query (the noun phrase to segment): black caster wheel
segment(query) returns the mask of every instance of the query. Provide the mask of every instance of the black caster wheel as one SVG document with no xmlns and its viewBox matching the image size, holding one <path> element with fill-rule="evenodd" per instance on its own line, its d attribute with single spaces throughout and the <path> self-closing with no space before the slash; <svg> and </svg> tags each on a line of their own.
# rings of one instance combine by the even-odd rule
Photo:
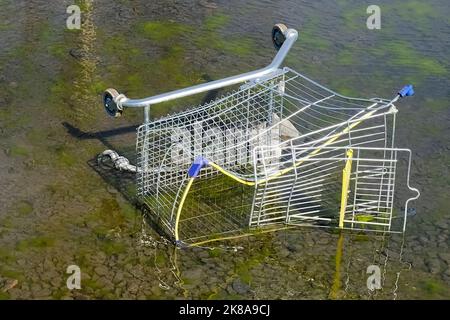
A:
<svg viewBox="0 0 450 320">
<path fill-rule="evenodd" d="M 99 154 L 97 157 L 97 163 L 100 168 L 107 171 L 114 169 L 114 164 L 110 156 L 108 155 L 103 154 Z"/>
<path fill-rule="evenodd" d="M 273 27 L 272 32 L 272 39 L 275 49 L 278 50 L 280 49 L 286 38 L 286 31 L 289 29 L 283 24 L 277 24 Z"/>
<path fill-rule="evenodd" d="M 104 91 L 102 99 L 103 103 L 103 104 L 108 115 L 112 116 L 113 117 L 120 117 L 123 111 L 123 109 L 119 107 L 115 101 L 115 100 L 119 95 L 119 93 L 114 89 L 108 89 Z"/>
</svg>

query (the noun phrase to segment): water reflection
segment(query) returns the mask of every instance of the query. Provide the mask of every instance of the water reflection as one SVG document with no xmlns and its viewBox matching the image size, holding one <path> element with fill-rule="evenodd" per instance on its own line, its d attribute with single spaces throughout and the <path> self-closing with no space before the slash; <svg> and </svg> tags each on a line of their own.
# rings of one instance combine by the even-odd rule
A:
<svg viewBox="0 0 450 320">
<path fill-rule="evenodd" d="M 400 278 L 402 272 L 411 270 L 411 263 L 403 261 L 403 253 L 405 245 L 405 236 L 389 234 L 375 235 L 369 237 L 367 245 L 361 246 L 360 235 L 354 235 L 350 234 L 348 243 L 346 245 L 347 255 L 345 259 L 345 273 L 344 298 L 352 298 L 355 292 L 368 299 L 392 299 L 394 300 L 398 298 L 398 289 Z M 380 275 L 380 288 L 369 287 L 369 282 L 374 274 L 376 277 L 379 273 L 373 273 L 374 267 L 369 268 L 369 266 L 374 266 L 380 270 L 379 277 Z M 342 249 L 338 245 L 338 251 Z"/>
<path fill-rule="evenodd" d="M 92 117 L 92 110 L 98 103 L 98 98 L 93 89 L 97 79 L 97 67 L 99 60 L 97 56 L 96 47 L 97 41 L 96 26 L 94 22 L 95 2 L 94 0 L 85 0 L 83 3 L 82 25 L 79 34 L 79 47 L 77 51 L 72 48 L 71 55 L 78 60 L 79 67 L 77 71 L 76 77 L 73 82 L 74 86 L 72 96 L 73 101 L 75 101 L 75 110 L 80 118 L 88 118 Z"/>
</svg>

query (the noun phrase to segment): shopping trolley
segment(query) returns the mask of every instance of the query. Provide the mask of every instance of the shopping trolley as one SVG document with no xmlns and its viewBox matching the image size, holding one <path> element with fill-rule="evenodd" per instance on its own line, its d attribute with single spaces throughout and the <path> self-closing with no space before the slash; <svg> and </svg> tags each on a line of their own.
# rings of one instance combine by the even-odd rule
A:
<svg viewBox="0 0 450 320">
<path fill-rule="evenodd" d="M 298 36 L 297 31 L 278 23 L 272 30 L 272 40 L 278 52 L 270 65 L 258 70 L 138 100 L 131 99 L 113 89 L 106 90 L 103 96 L 103 104 L 108 114 L 114 117 L 120 116 L 126 108 L 144 108 L 144 122 L 137 130 L 137 161 L 135 166 L 112 150 L 106 150 L 98 159 L 110 158 L 117 169 L 136 172 L 138 196 L 150 215 L 176 243 L 186 245 L 200 245 L 214 240 L 235 238 L 251 234 L 304 225 L 345 229 L 386 232 L 401 232 L 405 230 L 409 203 L 420 196 L 419 190 L 410 186 L 411 150 L 396 148 L 394 144 L 397 109 L 395 103 L 404 97 L 414 95 L 412 85 L 404 86 L 393 99 L 372 98 L 368 99 L 346 97 L 327 88 L 288 67 L 279 67 Z M 206 104 L 155 120 L 150 120 L 150 108 L 155 104 L 234 85 L 242 84 L 239 88 Z"/>
</svg>

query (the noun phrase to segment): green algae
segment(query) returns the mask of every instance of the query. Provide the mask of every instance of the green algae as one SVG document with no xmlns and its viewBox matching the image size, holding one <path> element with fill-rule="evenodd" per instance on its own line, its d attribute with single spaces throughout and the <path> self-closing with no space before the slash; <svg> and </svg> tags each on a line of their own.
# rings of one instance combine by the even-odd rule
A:
<svg viewBox="0 0 450 320">
<path fill-rule="evenodd" d="M 29 126 L 32 120 L 32 116 L 28 113 L 24 114 L 16 113 L 12 113 L 9 118 L 9 121 L 5 124 L 4 128 L 8 130 L 14 131 L 18 131 L 23 129 L 25 127 Z"/>
<path fill-rule="evenodd" d="M 139 217 L 139 212 L 137 208 L 132 204 L 128 202 L 124 201 L 125 202 L 119 202 L 120 211 L 123 216 L 125 220 L 125 221 L 130 222 L 135 221 L 136 218 Z"/>
<path fill-rule="evenodd" d="M 146 22 L 141 25 L 141 29 L 144 35 L 150 39 L 162 43 L 164 43 L 172 39 L 192 30 L 190 26 L 174 22 L 166 21 L 149 21 L 151 22 Z"/>
<path fill-rule="evenodd" d="M 195 82 L 191 78 L 187 69 L 183 68 L 183 61 L 185 50 L 184 48 L 178 45 L 174 45 L 167 49 L 164 55 L 159 59 L 157 64 L 154 69 L 154 71 L 160 80 L 161 78 L 166 79 L 176 87 L 183 87 L 191 85 Z M 185 72 L 189 74 L 183 73 Z"/>
<path fill-rule="evenodd" d="M 92 80 L 87 87 L 86 93 L 91 95 L 92 96 L 98 96 L 103 93 L 106 87 L 107 87 L 105 82 L 104 81 L 97 78 L 96 78 Z"/>
<path fill-rule="evenodd" d="M 396 22 L 399 21 L 406 23 L 411 22 L 416 26 L 420 26 L 420 29 L 425 30 L 429 29 L 428 26 L 436 19 L 441 19 L 445 17 L 434 6 L 427 3 L 420 1 L 414 0 L 412 1 L 408 1 L 395 4 L 390 4 L 382 7 L 383 12 L 391 13 L 395 13 L 400 19 L 395 20 Z"/>
<path fill-rule="evenodd" d="M 139 34 L 155 43 L 161 50 L 160 56 L 156 59 L 148 59 L 143 51 L 134 45 L 135 39 L 121 35 L 116 35 L 114 41 L 107 41 L 100 51 L 118 61 L 125 61 L 130 65 L 130 69 L 126 71 L 127 76 L 116 78 L 114 86 L 127 89 L 127 95 L 134 96 L 140 96 L 144 95 L 155 94 L 165 91 L 169 88 L 174 90 L 180 88 L 194 85 L 202 81 L 201 74 L 185 61 L 187 47 L 176 44 L 175 40 L 179 40 L 186 35 L 192 38 L 194 44 L 198 47 L 220 51 L 233 55 L 242 57 L 251 55 L 255 47 L 254 42 L 251 38 L 231 37 L 222 37 L 217 31 L 228 24 L 229 16 L 222 14 L 217 14 L 206 18 L 204 25 L 194 30 L 194 26 L 168 21 L 153 21 L 140 23 L 136 25 Z M 190 97 L 183 100 L 183 104 L 179 101 L 160 104 L 152 107 L 152 117 L 157 117 L 179 109 L 181 105 L 198 104 L 199 97 Z M 107 67 L 111 74 L 119 74 L 124 73 L 120 63 L 112 63 Z M 53 91 L 64 93 L 67 88 L 56 86 Z M 141 119 L 141 113 L 129 113 L 135 119 Z"/>
<path fill-rule="evenodd" d="M 133 73 L 126 77 L 126 87 L 129 88 L 134 91 L 141 92 L 143 91 L 144 87 L 144 82 L 141 74 L 137 73 Z"/>
<path fill-rule="evenodd" d="M 28 148 L 24 146 L 19 145 L 15 145 L 10 148 L 9 151 L 10 156 L 15 157 L 25 157 L 29 155 L 30 153 Z"/>
<path fill-rule="evenodd" d="M 56 58 L 63 60 L 64 59 L 68 58 L 69 48 L 65 43 L 56 43 L 49 45 L 48 48 L 49 53 Z"/>
<path fill-rule="evenodd" d="M 346 66 L 352 65 L 355 63 L 356 57 L 355 58 L 353 51 L 353 47 L 352 49 L 348 48 L 350 49 L 342 50 L 336 55 L 336 63 L 337 65 Z"/>
<path fill-rule="evenodd" d="M 2 232 L 6 232 L 6 229 L 10 229 L 14 227 L 15 223 L 14 224 L 14 220 L 12 216 L 8 216 L 0 220 L 3 228 Z"/>
<path fill-rule="evenodd" d="M 119 240 L 115 241 L 111 240 L 107 239 L 109 240 L 104 240 L 100 245 L 100 249 L 105 253 L 110 256 L 111 255 L 117 255 L 126 252 L 126 246 Z"/>
<path fill-rule="evenodd" d="M 436 298 L 448 293 L 449 292 L 448 287 L 443 282 L 433 279 L 425 279 L 427 280 L 422 280 L 419 284 L 420 288 L 425 291 L 429 298 Z"/>
<path fill-rule="evenodd" d="M 12 279 L 16 279 L 20 281 L 23 281 L 25 278 L 24 273 L 19 271 L 8 269 L 7 269 L 2 266 L 2 267 L 0 270 L 0 274 L 5 277 Z"/>
<path fill-rule="evenodd" d="M 223 13 L 217 13 L 206 17 L 206 18 L 203 24 L 204 24 L 205 29 L 209 31 L 215 31 L 224 27 L 230 22 L 231 18 L 230 16 Z"/>
<path fill-rule="evenodd" d="M 213 258 L 220 257 L 222 255 L 223 251 L 217 248 L 213 248 L 209 250 L 208 251 L 208 255 Z"/>
<path fill-rule="evenodd" d="M 365 23 L 367 15 L 365 6 L 356 6 L 345 3 L 340 4 L 343 8 L 343 17 L 345 22 L 344 26 L 353 33 L 358 32 L 365 37 L 372 37 L 374 42 L 368 45 L 367 41 L 363 41 L 354 45 L 346 44 L 345 49 L 338 52 L 336 59 L 337 65 L 346 66 L 357 64 L 368 64 L 367 60 L 371 61 L 381 61 L 387 65 L 393 72 L 401 74 L 404 81 L 410 82 L 417 85 L 422 83 L 431 77 L 447 77 L 449 71 L 444 62 L 429 56 L 426 52 L 422 52 L 414 47 L 411 43 L 395 36 L 398 29 L 399 21 L 413 21 L 418 24 L 428 22 L 430 23 L 439 16 L 434 7 L 417 1 L 406 2 L 408 3 L 396 4 L 388 4 L 380 6 L 382 13 L 382 29 L 374 33 L 366 28 Z M 422 30 L 429 30 L 430 28 L 421 27 Z"/>
<path fill-rule="evenodd" d="M 78 158 L 77 154 L 64 145 L 60 146 L 59 146 L 52 148 L 55 155 L 56 155 L 57 163 L 59 166 L 66 167 L 71 167 L 77 163 L 78 159 Z"/>
<path fill-rule="evenodd" d="M 372 215 L 364 215 L 360 214 L 355 216 L 356 221 L 367 222 L 373 221 L 374 220 L 374 216 Z"/>
<path fill-rule="evenodd" d="M 142 49 L 133 45 L 132 39 L 128 38 L 123 34 L 116 34 L 111 36 L 109 40 L 105 42 L 103 47 L 99 48 L 99 54 L 108 56 L 113 60 L 122 61 L 126 61 L 127 65 L 128 63 L 132 69 L 137 69 L 136 63 L 143 63 L 148 62 L 148 59 L 139 59 L 144 58 L 144 54 Z M 115 74 L 115 67 L 121 67 L 112 63 L 105 67 Z"/>
<path fill-rule="evenodd" d="M 45 236 L 36 236 L 38 237 L 34 237 L 22 240 L 17 244 L 16 249 L 19 251 L 25 251 L 31 249 L 45 249 L 54 246 L 55 242 L 55 239 Z"/>
<path fill-rule="evenodd" d="M 54 31 L 52 27 L 48 21 L 46 21 L 41 23 L 37 31 L 38 43 L 43 46 L 45 46 L 52 41 L 53 37 Z"/>
<path fill-rule="evenodd" d="M 425 100 L 425 105 L 426 107 L 434 112 L 440 112 L 445 111 L 445 110 L 450 108 L 450 103 L 448 100 L 442 99 L 437 99 L 433 97 L 427 97 Z"/>
<path fill-rule="evenodd" d="M 1 23 L 0 26 L 0 32 L 5 31 L 11 30 L 12 28 L 12 26 L 7 24 Z"/>
<path fill-rule="evenodd" d="M 365 48 L 361 47 L 360 49 L 352 48 L 346 49 L 344 53 L 341 53 L 340 62 L 346 63 L 350 62 L 351 52 L 364 52 L 365 49 L 371 60 L 380 61 L 384 62 L 393 72 L 401 75 L 404 81 L 410 82 L 416 85 L 420 85 L 431 78 L 435 77 L 442 78 L 448 77 L 449 71 L 448 66 L 442 58 L 431 57 L 426 49 L 422 49 L 415 47 L 412 43 L 395 36 L 398 25 L 392 31 L 384 31 L 394 35 L 387 37 L 385 35 L 375 42 L 376 46 Z M 409 17 L 409 21 L 419 22 L 426 18 L 431 21 L 434 19 L 436 12 L 431 7 L 433 6 L 423 5 L 418 2 L 408 2 L 403 11 L 403 3 L 400 8 L 383 9 L 390 13 L 397 12 L 400 16 Z M 360 59 L 355 56 L 354 63 L 359 63 Z M 429 30 L 430 28 L 420 27 L 424 30 Z M 410 9 L 414 12 L 410 13 Z"/>
<path fill-rule="evenodd" d="M 264 247 L 256 253 L 247 258 L 244 262 L 240 262 L 235 265 L 234 271 L 237 276 L 245 283 L 249 285 L 252 283 L 253 279 L 251 272 L 253 268 L 263 263 L 270 254 L 269 248 Z"/>
<path fill-rule="evenodd" d="M 308 50 L 314 50 L 314 52 L 321 51 L 327 51 L 331 49 L 333 45 L 332 41 L 324 37 L 325 36 L 321 33 L 320 24 L 320 19 L 317 17 L 310 17 L 307 22 L 306 21 L 304 25 L 299 31 L 299 40 L 298 40 L 301 44 L 301 48 L 305 48 Z"/>
<path fill-rule="evenodd" d="M 135 184 L 128 184 L 125 188 L 124 192 L 126 196 L 127 196 L 132 199 L 135 199 L 137 196 L 137 188 Z M 136 209 L 133 205 L 133 209 L 136 210 Z"/>
<path fill-rule="evenodd" d="M 219 31 L 228 25 L 231 17 L 222 13 L 217 13 L 206 18 L 204 22 L 203 27 L 198 30 L 194 39 L 194 41 L 199 48 L 207 48 L 216 50 L 240 57 L 250 56 L 257 49 L 253 39 L 249 37 L 232 37 L 222 36 Z"/>
<path fill-rule="evenodd" d="M 84 287 L 94 290 L 92 291 L 96 291 L 102 289 L 102 288 L 101 284 L 97 283 L 99 282 L 95 280 L 90 278 L 87 278 L 82 280 L 82 288 Z"/>
<path fill-rule="evenodd" d="M 347 7 L 345 3 L 342 12 L 343 12 L 342 17 L 345 27 L 350 31 L 362 30 L 362 28 L 366 29 L 366 21 L 368 16 L 366 12 L 367 6 L 365 5 L 357 5 L 351 4 L 353 5 Z"/>
<path fill-rule="evenodd" d="M 48 131 L 36 128 L 30 128 L 26 133 L 26 138 L 29 143 L 34 146 L 42 146 L 46 143 L 48 143 L 48 139 L 51 134 Z"/>
<path fill-rule="evenodd" d="M 18 213 L 22 215 L 26 215 L 30 214 L 33 210 L 33 205 L 28 201 L 19 201 L 16 205 L 16 209 Z"/>
<path fill-rule="evenodd" d="M 76 5 L 79 7 L 81 12 L 84 13 L 88 12 L 92 10 L 92 0 L 75 0 L 74 3 Z"/>
<path fill-rule="evenodd" d="M 10 295 L 6 292 L 0 291 L 0 300 L 8 300 L 10 299 Z"/>
<path fill-rule="evenodd" d="M 53 291 L 51 295 L 52 298 L 56 300 L 60 300 L 70 294 L 70 291 L 67 289 L 58 289 L 54 291 Z"/>
<path fill-rule="evenodd" d="M 426 30 L 426 27 L 432 23 L 434 19 L 443 18 L 444 16 L 439 13 L 433 6 L 420 1 L 405 1 L 407 2 L 396 3 L 392 3 L 380 5 L 381 15 L 381 29 L 377 32 L 395 31 L 398 24 L 403 24 L 412 23 L 416 26 L 419 25 L 422 30 Z M 364 4 L 357 4 L 341 1 L 337 3 L 342 9 L 342 17 L 346 28 L 350 31 L 373 31 L 366 28 L 366 22 L 369 15 L 366 11 L 368 5 Z"/>
<path fill-rule="evenodd" d="M 98 222 L 102 223 L 108 223 L 107 227 L 113 228 L 121 225 L 124 221 L 123 217 L 119 214 L 119 204 L 115 198 L 104 198 L 100 200 L 100 207 L 92 212 L 89 216 L 89 220 Z"/>
<path fill-rule="evenodd" d="M 125 249 L 124 245 L 115 239 L 115 235 L 125 228 L 131 232 L 135 232 L 136 225 L 131 223 L 138 217 L 136 208 L 132 205 L 125 201 L 118 202 L 115 198 L 102 198 L 100 208 L 94 210 L 88 214 L 82 217 L 82 221 L 77 224 L 82 225 L 86 222 L 91 226 L 93 233 L 100 242 L 101 250 L 109 255 L 122 253 Z"/>
<path fill-rule="evenodd" d="M 205 48 L 209 48 L 226 53 L 240 57 L 245 57 L 251 55 L 255 50 L 255 46 L 254 41 L 250 38 L 221 38 L 214 35 L 210 37 L 201 37 L 197 38 L 196 43 L 198 47 Z"/>
<path fill-rule="evenodd" d="M 370 237 L 367 234 L 361 233 L 357 234 L 353 237 L 354 241 L 359 242 L 365 242 L 370 241 Z"/>
<path fill-rule="evenodd" d="M 167 257 L 165 253 L 165 252 L 158 251 L 155 253 L 154 262 L 155 266 L 159 266 L 164 265 L 167 263 Z M 190 280 L 184 279 L 185 280 L 189 281 Z"/>
<path fill-rule="evenodd" d="M 384 47 L 379 49 L 376 54 L 386 56 L 388 62 L 395 66 L 412 69 L 418 72 L 423 76 L 443 76 L 447 74 L 446 68 L 440 63 L 433 59 L 419 53 L 413 48 L 411 44 L 404 41 L 395 40 L 397 41 L 387 42 Z"/>
<path fill-rule="evenodd" d="M 5 265 L 10 264 L 16 261 L 16 259 L 11 250 L 8 250 L 4 248 L 0 248 L 0 259 L 1 265 Z"/>
<path fill-rule="evenodd" d="M 127 73 L 126 77 L 116 77 L 113 84 L 119 88 L 126 88 L 128 96 L 139 96 L 159 93 L 169 89 L 166 88 L 175 89 L 192 85 L 200 81 L 200 75 L 189 65 L 185 61 L 185 48 L 179 45 L 170 43 L 166 41 L 159 41 L 151 40 L 161 49 L 158 57 L 154 59 L 149 59 L 144 52 L 140 49 L 135 48 L 133 39 L 128 39 L 120 34 L 115 37 L 121 41 L 113 41 L 105 47 L 105 53 L 113 61 L 118 61 L 109 65 L 108 67 L 111 74 L 116 74 Z M 166 105 L 159 104 L 152 107 L 151 113 L 152 117 L 160 115 L 158 109 L 163 109 Z M 142 119 L 142 114 L 138 112 L 131 112 L 126 116 L 132 119 Z M 125 71 L 122 66 L 122 61 L 126 61 L 130 66 L 129 70 Z M 173 102 L 168 104 L 172 108 L 176 108 Z M 142 24 L 137 27 L 142 29 Z M 157 26 L 152 22 L 153 27 Z"/>
<path fill-rule="evenodd" d="M 344 84 L 341 82 L 332 81 L 331 87 L 337 92 L 342 95 L 344 96 L 351 97 L 357 97 L 361 94 L 360 93 L 355 87 L 351 87 L 348 85 Z"/>
</svg>

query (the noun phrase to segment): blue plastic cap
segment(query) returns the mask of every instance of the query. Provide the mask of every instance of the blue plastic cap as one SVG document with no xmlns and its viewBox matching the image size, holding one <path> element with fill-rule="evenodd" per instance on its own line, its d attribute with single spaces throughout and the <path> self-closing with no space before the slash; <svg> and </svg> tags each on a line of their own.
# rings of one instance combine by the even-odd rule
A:
<svg viewBox="0 0 450 320">
<path fill-rule="evenodd" d="M 175 245 L 178 247 L 183 247 L 183 242 L 181 240 L 177 240 L 176 242 L 175 240 Z"/>
<path fill-rule="evenodd" d="M 197 177 L 201 170 L 204 166 L 208 165 L 208 160 L 205 158 L 201 156 L 197 156 L 199 157 L 196 157 L 193 163 L 189 169 L 188 171 L 188 175 L 191 177 Z"/>
<path fill-rule="evenodd" d="M 410 96 L 414 95 L 414 90 L 412 85 L 405 85 L 398 93 L 398 95 L 401 97 Z"/>
</svg>

